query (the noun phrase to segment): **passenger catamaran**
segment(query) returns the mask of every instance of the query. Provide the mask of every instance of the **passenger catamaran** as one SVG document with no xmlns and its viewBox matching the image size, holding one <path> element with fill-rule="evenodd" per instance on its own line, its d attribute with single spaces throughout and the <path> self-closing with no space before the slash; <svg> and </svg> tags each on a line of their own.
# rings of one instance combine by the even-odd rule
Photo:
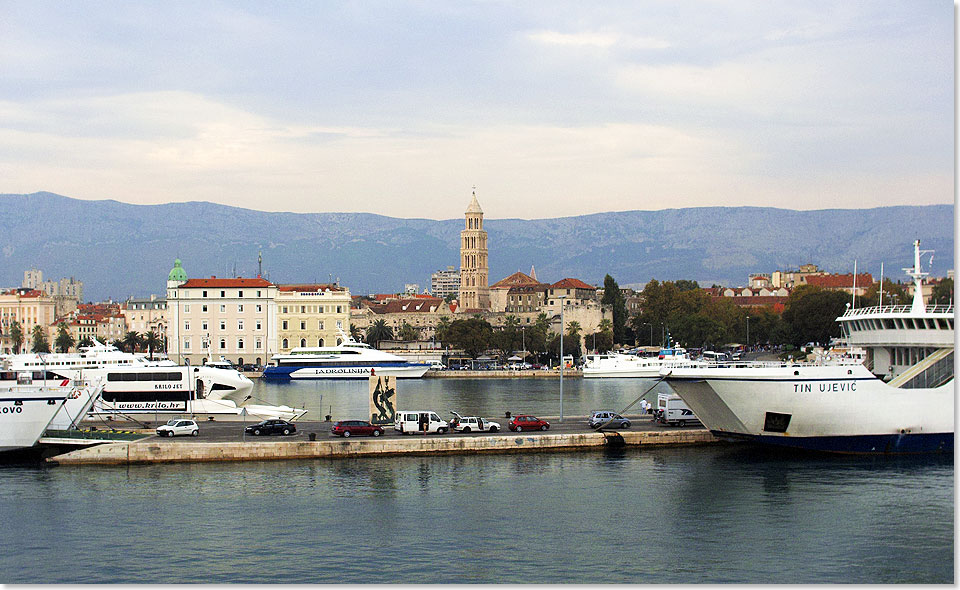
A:
<svg viewBox="0 0 960 590">
<path fill-rule="evenodd" d="M 581 374 L 585 378 L 619 378 L 623 377 L 644 378 L 655 378 L 659 376 L 662 368 L 679 365 L 699 365 L 698 361 L 692 361 L 685 349 L 678 347 L 662 348 L 656 357 L 642 357 L 634 354 L 612 353 L 588 355 Z"/>
<path fill-rule="evenodd" d="M 267 379 L 283 380 L 290 379 L 366 379 L 374 372 L 379 375 L 401 378 L 421 378 L 429 368 L 428 364 L 411 362 L 404 358 L 387 352 L 378 350 L 365 343 L 357 342 L 341 331 L 342 344 L 330 347 L 300 347 L 292 349 L 289 353 L 273 355 L 269 366 L 264 369 L 263 377 Z"/>
<path fill-rule="evenodd" d="M 865 360 L 833 359 L 815 363 L 733 363 L 702 367 L 676 367 L 663 369 L 661 374 L 708 428 L 718 437 L 746 440 L 773 445 L 834 452 L 877 453 L 954 452 L 954 305 L 923 305 L 922 282 L 920 241 L 916 241 L 914 267 L 905 270 L 916 286 L 912 305 L 849 309 L 838 318 L 846 344 L 866 350 Z"/>
</svg>

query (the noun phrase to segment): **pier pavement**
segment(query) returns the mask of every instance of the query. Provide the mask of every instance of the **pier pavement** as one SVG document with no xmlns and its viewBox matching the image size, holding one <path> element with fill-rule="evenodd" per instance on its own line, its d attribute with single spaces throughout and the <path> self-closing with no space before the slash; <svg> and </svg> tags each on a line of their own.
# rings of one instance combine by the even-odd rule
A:
<svg viewBox="0 0 960 590">
<path fill-rule="evenodd" d="M 561 424 L 556 417 L 546 416 L 551 425 L 549 430 L 517 433 L 506 429 L 508 419 L 498 418 L 504 430 L 494 433 L 399 434 L 389 425 L 382 436 L 340 438 L 330 434 L 331 422 L 297 422 L 298 432 L 289 436 L 256 436 L 245 434 L 243 424 L 238 422 L 201 423 L 200 436 L 194 437 L 160 438 L 151 430 L 141 431 L 145 438 L 135 441 L 126 441 L 92 446 L 48 458 L 48 462 L 63 465 L 225 461 L 300 459 L 396 455 L 439 454 L 459 454 L 483 452 L 551 452 L 631 446 L 663 446 L 717 443 L 716 438 L 701 426 L 670 427 L 654 424 L 650 416 L 629 416 L 632 428 L 596 431 L 587 427 L 587 416 L 565 417 Z"/>
</svg>

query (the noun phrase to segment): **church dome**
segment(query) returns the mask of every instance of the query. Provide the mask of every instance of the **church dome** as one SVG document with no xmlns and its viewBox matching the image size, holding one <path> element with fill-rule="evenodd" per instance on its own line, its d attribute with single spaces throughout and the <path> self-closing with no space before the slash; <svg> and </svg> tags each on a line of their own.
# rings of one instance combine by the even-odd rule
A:
<svg viewBox="0 0 960 590">
<path fill-rule="evenodd" d="M 174 262 L 174 266 L 169 273 L 168 277 L 168 281 L 182 282 L 186 282 L 188 279 L 186 273 L 182 267 L 181 262 L 178 257 Z"/>
</svg>

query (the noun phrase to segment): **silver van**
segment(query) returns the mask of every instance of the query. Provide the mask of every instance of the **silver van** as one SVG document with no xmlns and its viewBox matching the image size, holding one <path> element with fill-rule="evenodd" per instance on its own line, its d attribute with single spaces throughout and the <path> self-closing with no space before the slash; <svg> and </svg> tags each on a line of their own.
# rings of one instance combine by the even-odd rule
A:
<svg viewBox="0 0 960 590">
<path fill-rule="evenodd" d="M 437 433 L 441 434 L 446 433 L 449 429 L 449 424 L 445 421 L 441 420 L 438 414 L 432 411 L 397 411 L 395 419 L 394 429 L 402 434 L 417 433 Z"/>
</svg>

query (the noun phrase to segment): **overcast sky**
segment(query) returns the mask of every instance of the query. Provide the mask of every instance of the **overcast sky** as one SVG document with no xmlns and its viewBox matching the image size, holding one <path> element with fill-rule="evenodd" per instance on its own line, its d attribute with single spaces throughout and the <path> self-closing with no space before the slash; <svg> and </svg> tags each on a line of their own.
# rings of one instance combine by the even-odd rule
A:
<svg viewBox="0 0 960 590">
<path fill-rule="evenodd" d="M 608 211 L 719 205 L 763 205 L 802 209 L 954 202 L 954 4 L 945 0 L 785 1 L 466 2 L 462 1 L 292 2 L 30 2 L 0 1 L 0 192 L 26 193 L 44 190 L 82 199 L 111 199 L 142 204 L 202 200 L 272 211 L 365 211 L 400 217 L 461 218 L 473 186 L 488 218 L 540 218 Z"/>
</svg>

